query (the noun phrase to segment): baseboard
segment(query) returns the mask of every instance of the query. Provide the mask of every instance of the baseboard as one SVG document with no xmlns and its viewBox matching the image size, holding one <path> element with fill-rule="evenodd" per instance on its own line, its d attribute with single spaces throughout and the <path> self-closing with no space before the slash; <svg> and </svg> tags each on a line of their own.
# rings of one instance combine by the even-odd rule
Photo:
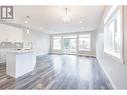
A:
<svg viewBox="0 0 127 95">
<path fill-rule="evenodd" d="M 91 55 L 87 54 L 89 55 L 83 54 L 76 54 L 79 56 L 84 56 L 93 57 L 97 57 L 95 55 Z"/>
<path fill-rule="evenodd" d="M 61 53 L 56 53 L 52 52 L 54 53 L 48 53 L 51 54 L 64 55 L 73 55 L 82 56 L 95 57 L 97 57 L 95 55 L 85 54 L 75 54 L 71 53 L 73 54 Z"/>
<path fill-rule="evenodd" d="M 111 78 L 107 72 L 104 67 L 101 63 L 97 57 L 96 58 L 97 60 L 103 70 L 109 81 L 111 85 L 114 90 L 117 90 L 117 88 L 113 82 Z"/>
<path fill-rule="evenodd" d="M 51 53 L 47 53 L 47 54 L 36 55 L 36 57 L 40 57 L 45 56 Z"/>
</svg>

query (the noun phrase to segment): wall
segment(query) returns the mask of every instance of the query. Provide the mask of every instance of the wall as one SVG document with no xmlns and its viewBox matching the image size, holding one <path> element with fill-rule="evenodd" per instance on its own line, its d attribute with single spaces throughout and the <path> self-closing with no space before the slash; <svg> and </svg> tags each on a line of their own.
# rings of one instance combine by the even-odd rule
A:
<svg viewBox="0 0 127 95">
<path fill-rule="evenodd" d="M 52 50 L 52 43 L 53 39 L 52 41 L 52 36 L 59 35 L 65 36 L 66 35 L 73 35 L 86 34 L 91 34 L 91 51 L 78 51 L 78 46 L 77 49 L 77 53 L 78 55 L 91 56 L 95 56 L 96 54 L 96 37 L 95 33 L 97 32 L 93 31 L 85 31 L 83 32 L 69 33 L 55 34 L 51 35 L 51 40 L 50 49 L 50 53 L 55 53 L 62 54 L 64 53 L 60 50 L 61 51 L 56 51 Z M 77 42 L 77 47 L 78 45 L 78 40 Z M 62 47 L 63 47 L 63 46 L 62 45 Z"/>
<path fill-rule="evenodd" d="M 124 54 L 125 64 L 122 64 L 113 59 L 112 57 L 107 54 L 104 53 L 104 28 L 103 19 L 100 24 L 100 25 L 97 30 L 96 41 L 96 56 L 99 62 L 107 75 L 111 83 L 115 89 L 127 89 L 127 73 L 126 75 L 127 69 L 127 26 L 126 28 L 127 22 L 127 6 L 125 7 L 124 8 Z M 106 15 L 110 7 L 107 7 L 104 14 Z"/>
<path fill-rule="evenodd" d="M 48 34 L 45 34 L 41 32 L 33 31 L 30 30 L 30 33 L 28 34 L 27 35 L 26 30 L 24 30 L 23 33 L 23 42 L 32 42 L 33 44 L 33 50 L 35 51 L 36 55 L 37 56 L 42 55 L 50 53 L 49 52 L 50 38 Z"/>
</svg>

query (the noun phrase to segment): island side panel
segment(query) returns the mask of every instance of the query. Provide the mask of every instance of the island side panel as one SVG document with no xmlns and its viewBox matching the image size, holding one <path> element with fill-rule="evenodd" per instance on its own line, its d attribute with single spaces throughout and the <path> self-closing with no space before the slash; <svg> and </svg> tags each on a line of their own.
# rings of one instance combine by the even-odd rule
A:
<svg viewBox="0 0 127 95">
<path fill-rule="evenodd" d="M 20 54 L 16 54 L 16 78 L 20 77 L 21 76 L 34 70 L 35 64 L 36 64 L 35 61 L 35 57 L 33 53 L 18 53 Z"/>
<path fill-rule="evenodd" d="M 8 53 L 7 56 L 6 71 L 6 74 L 10 76 L 15 77 L 16 73 L 16 54 L 10 53 Z"/>
</svg>

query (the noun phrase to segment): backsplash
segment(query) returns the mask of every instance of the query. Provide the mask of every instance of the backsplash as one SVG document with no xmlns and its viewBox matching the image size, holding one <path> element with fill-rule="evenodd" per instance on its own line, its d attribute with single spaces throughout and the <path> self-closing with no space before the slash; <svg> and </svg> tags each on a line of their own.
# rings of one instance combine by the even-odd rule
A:
<svg viewBox="0 0 127 95">
<path fill-rule="evenodd" d="M 0 49 L 14 49 L 18 50 L 23 49 L 32 49 L 32 42 L 24 42 L 26 43 L 18 42 L 13 42 L 15 43 L 9 42 L 1 42 L 0 45 Z"/>
<path fill-rule="evenodd" d="M 14 45 L 10 42 L 1 42 L 0 44 L 0 48 L 12 48 L 13 46 Z"/>
<path fill-rule="evenodd" d="M 6 62 L 6 54 L 8 50 L 23 50 L 21 49 L 26 50 L 32 50 L 32 42 L 22 42 L 24 43 L 20 42 L 13 42 L 15 43 L 9 42 L 1 42 L 0 45 L 0 64 L 5 64 Z"/>
</svg>

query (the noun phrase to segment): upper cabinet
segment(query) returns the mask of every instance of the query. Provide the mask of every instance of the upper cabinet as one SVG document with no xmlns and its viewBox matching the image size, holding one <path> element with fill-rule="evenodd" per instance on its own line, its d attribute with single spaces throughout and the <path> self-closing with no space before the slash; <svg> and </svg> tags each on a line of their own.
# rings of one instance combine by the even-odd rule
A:
<svg viewBox="0 0 127 95">
<path fill-rule="evenodd" d="M 18 28 L 11 26 L 3 24 L 0 24 L 0 42 L 4 41 L 11 42 L 22 42 L 23 38 L 22 35 L 23 37 L 23 30 L 20 28 Z"/>
</svg>

